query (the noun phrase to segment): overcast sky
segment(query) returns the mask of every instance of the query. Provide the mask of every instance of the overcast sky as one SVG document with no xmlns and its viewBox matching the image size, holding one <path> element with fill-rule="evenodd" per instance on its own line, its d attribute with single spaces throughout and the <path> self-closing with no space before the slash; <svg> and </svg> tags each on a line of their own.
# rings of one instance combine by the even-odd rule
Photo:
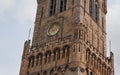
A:
<svg viewBox="0 0 120 75">
<path fill-rule="evenodd" d="M 35 18 L 36 12 L 36 7 L 37 5 L 36 0 L 1 0 L 0 3 L 0 75 L 19 75 L 19 71 L 21 62 L 21 58 L 23 49 L 23 44 L 24 42 L 28 37 L 29 28 L 33 28 L 31 29 L 33 30 Z M 119 75 L 120 69 L 120 0 L 108 0 L 108 6 L 107 23 L 107 44 L 110 39 L 112 42 L 112 51 L 114 52 L 115 56 L 115 75 Z"/>
</svg>

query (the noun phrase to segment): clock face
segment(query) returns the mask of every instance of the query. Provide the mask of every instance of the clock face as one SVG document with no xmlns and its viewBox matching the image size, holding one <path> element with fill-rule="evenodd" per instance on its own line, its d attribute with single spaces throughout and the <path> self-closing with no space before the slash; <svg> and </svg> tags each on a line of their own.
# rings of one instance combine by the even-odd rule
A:
<svg viewBox="0 0 120 75">
<path fill-rule="evenodd" d="M 48 29 L 48 33 L 47 31 L 48 35 L 50 35 L 51 36 L 57 34 L 59 30 L 59 25 L 57 23 L 53 23 L 55 24 L 50 25 Z"/>
</svg>

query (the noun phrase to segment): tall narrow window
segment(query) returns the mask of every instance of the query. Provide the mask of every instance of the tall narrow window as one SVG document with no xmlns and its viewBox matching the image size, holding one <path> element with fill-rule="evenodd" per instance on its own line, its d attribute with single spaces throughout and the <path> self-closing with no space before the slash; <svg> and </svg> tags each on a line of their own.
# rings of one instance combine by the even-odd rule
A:
<svg viewBox="0 0 120 75">
<path fill-rule="evenodd" d="M 57 57 L 58 61 L 60 58 L 60 50 L 56 51 L 58 52 Z"/>
<path fill-rule="evenodd" d="M 66 57 L 69 57 L 70 52 L 70 48 L 68 47 L 66 47 L 67 50 Z"/>
<path fill-rule="evenodd" d="M 102 28 L 104 31 L 104 18 L 102 16 Z"/>
<path fill-rule="evenodd" d="M 62 56 L 62 58 L 65 58 L 65 49 L 63 49 Z"/>
<path fill-rule="evenodd" d="M 103 0 L 102 5 L 103 12 L 105 10 L 106 6 L 106 4 L 104 0 Z"/>
<path fill-rule="evenodd" d="M 86 0 L 84 0 L 84 8 L 86 8 Z"/>
<path fill-rule="evenodd" d="M 74 0 L 72 0 L 72 5 L 74 5 Z"/>
<path fill-rule="evenodd" d="M 85 16 L 86 6 L 86 0 L 84 0 L 84 14 Z"/>
<path fill-rule="evenodd" d="M 60 12 L 64 11 L 63 10 L 63 0 L 61 0 L 60 5 Z"/>
<path fill-rule="evenodd" d="M 98 2 L 96 0 L 95 5 L 95 20 L 98 24 L 99 22 L 99 11 Z"/>
<path fill-rule="evenodd" d="M 42 65 L 42 59 L 43 61 L 42 57 L 43 58 L 41 54 L 40 59 L 40 65 Z"/>
<path fill-rule="evenodd" d="M 42 65 L 42 54 L 38 54 L 37 58 L 36 65 Z"/>
<path fill-rule="evenodd" d="M 32 59 L 32 67 L 34 67 L 34 56 Z"/>
<path fill-rule="evenodd" d="M 54 53 L 53 60 L 54 62 L 56 59 L 56 51 L 52 52 Z"/>
<path fill-rule="evenodd" d="M 64 0 L 64 12 L 66 10 L 67 0 Z"/>
<path fill-rule="evenodd" d="M 62 12 L 66 10 L 66 8 L 67 0 L 61 0 L 60 3 L 60 12 Z"/>
<path fill-rule="evenodd" d="M 93 13 L 92 1 L 93 0 L 89 0 L 89 13 L 91 17 Z"/>
<path fill-rule="evenodd" d="M 29 69 L 31 65 L 31 58 L 29 58 L 29 62 L 28 67 Z"/>
<path fill-rule="evenodd" d="M 45 56 L 45 60 L 44 62 L 46 65 L 47 61 L 47 56 L 48 56 L 46 52 Z"/>
<path fill-rule="evenodd" d="M 39 56 L 37 56 L 36 60 L 37 58 L 36 65 L 38 65 L 39 61 Z"/>
<path fill-rule="evenodd" d="M 52 15 L 53 11 L 53 0 L 51 0 L 50 5 L 50 17 Z"/>
<path fill-rule="evenodd" d="M 33 67 L 34 67 L 34 56 L 33 56 L 29 58 L 28 68 Z"/>
<path fill-rule="evenodd" d="M 95 19 L 97 22 L 97 13 L 98 15 L 97 10 L 97 4 L 95 4 L 95 11 L 96 9 L 95 14 Z"/>
<path fill-rule="evenodd" d="M 56 0 L 51 0 L 50 5 L 50 16 L 54 15 L 56 10 Z"/>
<path fill-rule="evenodd" d="M 41 13 L 41 19 L 43 17 L 43 13 L 44 9 L 42 6 Z"/>
<path fill-rule="evenodd" d="M 88 68 L 86 69 L 87 75 L 89 75 L 89 72 Z"/>
<path fill-rule="evenodd" d="M 51 60 L 51 52 L 49 52 L 49 57 L 48 62 L 52 61 Z"/>
<path fill-rule="evenodd" d="M 46 70 L 43 74 L 43 75 L 47 75 L 47 74 Z"/>
<path fill-rule="evenodd" d="M 37 75 L 40 75 L 40 73 L 37 73 Z"/>
<path fill-rule="evenodd" d="M 91 73 L 90 71 L 90 75 L 93 75 L 92 71 Z"/>
<path fill-rule="evenodd" d="M 29 75 L 29 72 L 27 72 L 27 75 Z"/>
</svg>

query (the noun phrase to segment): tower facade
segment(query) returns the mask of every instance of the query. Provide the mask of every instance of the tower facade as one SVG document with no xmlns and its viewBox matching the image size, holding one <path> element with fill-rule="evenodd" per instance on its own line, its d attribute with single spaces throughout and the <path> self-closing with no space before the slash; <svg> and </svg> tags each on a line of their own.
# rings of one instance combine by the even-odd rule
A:
<svg viewBox="0 0 120 75">
<path fill-rule="evenodd" d="M 37 5 L 38 3 L 34 30 L 32 44 L 30 47 L 30 40 L 27 40 L 24 45 L 24 47 L 21 65 L 20 71 L 20 75 L 114 75 L 114 56 L 112 52 L 110 53 L 110 57 L 106 57 L 106 24 L 107 4 L 107 0 L 37 0 Z"/>
</svg>

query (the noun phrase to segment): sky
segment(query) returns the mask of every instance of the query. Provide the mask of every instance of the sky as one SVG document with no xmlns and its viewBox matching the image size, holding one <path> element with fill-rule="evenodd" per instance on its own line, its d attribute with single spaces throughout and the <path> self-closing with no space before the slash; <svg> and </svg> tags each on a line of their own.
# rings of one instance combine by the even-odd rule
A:
<svg viewBox="0 0 120 75">
<path fill-rule="evenodd" d="M 29 29 L 31 28 L 32 30 L 31 35 L 31 39 L 32 37 L 33 31 L 35 18 L 36 14 L 37 3 L 36 0 L 1 0 L 0 3 L 0 75 L 19 75 L 19 73 L 21 61 L 22 52 L 23 52 L 24 41 L 28 39 Z M 115 57 L 115 75 L 119 75 L 120 69 L 120 21 L 119 23 L 120 19 L 120 0 L 108 0 L 108 6 L 107 21 L 107 50 L 109 50 L 109 44 L 108 46 L 110 39 L 112 43 L 111 48 L 111 49 L 114 53 Z"/>
</svg>

